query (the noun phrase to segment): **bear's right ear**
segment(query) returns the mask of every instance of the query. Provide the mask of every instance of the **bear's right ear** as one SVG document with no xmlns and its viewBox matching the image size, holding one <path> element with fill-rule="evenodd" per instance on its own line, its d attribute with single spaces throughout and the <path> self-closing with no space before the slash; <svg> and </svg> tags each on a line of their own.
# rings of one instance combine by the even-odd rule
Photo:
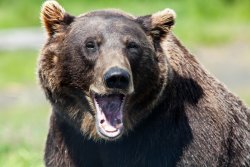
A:
<svg viewBox="0 0 250 167">
<path fill-rule="evenodd" d="M 68 14 L 67 14 L 63 8 L 57 1 L 53 0 L 48 0 L 46 1 L 45 1 L 43 5 L 42 5 L 40 17 L 41 19 L 41 21 L 47 32 L 49 37 L 50 37 L 56 34 L 56 33 L 63 32 L 63 31 L 66 27 L 67 26 L 73 22 L 75 17 Z"/>
<path fill-rule="evenodd" d="M 142 27 L 146 33 L 147 34 L 151 36 L 152 36 L 153 39 L 159 40 L 165 37 L 171 29 L 173 26 L 175 22 L 176 15 L 174 10 L 170 9 L 167 8 L 167 9 L 158 12 L 151 15 L 143 16 L 137 18 L 136 20 Z"/>
</svg>

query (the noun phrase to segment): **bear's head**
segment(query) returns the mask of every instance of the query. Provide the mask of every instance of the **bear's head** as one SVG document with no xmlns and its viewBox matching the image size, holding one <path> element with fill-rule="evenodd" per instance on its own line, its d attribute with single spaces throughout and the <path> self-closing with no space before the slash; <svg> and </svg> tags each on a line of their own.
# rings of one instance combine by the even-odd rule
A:
<svg viewBox="0 0 250 167">
<path fill-rule="evenodd" d="M 173 10 L 167 9 L 154 14 L 140 17 L 136 17 L 117 10 L 103 10 L 86 13 L 76 17 L 69 14 L 55 1 L 50 0 L 45 2 L 41 11 L 41 20 L 47 32 L 48 36 L 47 42 L 41 52 L 38 69 L 39 79 L 42 87 L 53 108 L 53 112 L 84 135 L 96 140 L 101 139 L 112 140 L 117 139 L 150 114 L 151 110 L 158 101 L 167 83 L 170 70 L 166 55 L 164 55 L 160 44 L 162 39 L 169 35 L 171 28 L 174 24 L 175 14 Z"/>
</svg>

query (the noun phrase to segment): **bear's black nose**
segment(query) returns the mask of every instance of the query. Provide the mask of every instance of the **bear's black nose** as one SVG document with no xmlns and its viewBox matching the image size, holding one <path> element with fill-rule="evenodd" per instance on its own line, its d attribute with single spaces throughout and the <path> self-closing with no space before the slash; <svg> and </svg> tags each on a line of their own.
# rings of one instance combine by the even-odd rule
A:
<svg viewBox="0 0 250 167">
<path fill-rule="evenodd" d="M 108 88 L 123 89 L 127 89 L 129 85 L 130 80 L 130 76 L 128 72 L 120 68 L 117 67 L 113 67 L 107 71 L 104 76 L 104 80 L 105 84 Z"/>
</svg>

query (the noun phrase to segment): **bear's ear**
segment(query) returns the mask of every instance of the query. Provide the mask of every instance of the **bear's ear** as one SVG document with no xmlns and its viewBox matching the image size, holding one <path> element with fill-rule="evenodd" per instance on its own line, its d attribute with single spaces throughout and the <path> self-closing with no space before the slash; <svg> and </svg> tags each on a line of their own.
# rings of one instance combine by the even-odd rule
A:
<svg viewBox="0 0 250 167">
<path fill-rule="evenodd" d="M 137 18 L 136 20 L 141 24 L 143 29 L 145 30 L 147 34 L 152 36 L 154 38 L 152 39 L 157 39 L 159 40 L 164 37 L 165 37 L 168 32 L 170 31 L 173 26 L 175 22 L 176 15 L 174 10 L 170 9 L 166 9 L 162 11 L 160 11 L 151 15 L 143 16 Z"/>
<path fill-rule="evenodd" d="M 42 5 L 40 17 L 41 19 L 41 21 L 47 32 L 49 36 L 50 37 L 57 33 L 62 32 L 65 28 L 67 25 L 71 24 L 74 20 L 74 16 L 72 16 L 66 13 L 64 9 L 57 1 L 53 0 L 49 0 L 45 1 L 43 5 Z"/>
</svg>

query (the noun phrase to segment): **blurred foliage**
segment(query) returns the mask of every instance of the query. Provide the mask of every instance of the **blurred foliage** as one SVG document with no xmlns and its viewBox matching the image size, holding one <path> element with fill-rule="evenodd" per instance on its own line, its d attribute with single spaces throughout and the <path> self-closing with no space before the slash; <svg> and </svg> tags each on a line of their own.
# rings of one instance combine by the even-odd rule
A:
<svg viewBox="0 0 250 167">
<path fill-rule="evenodd" d="M 38 167 L 43 166 L 43 149 L 48 127 L 47 128 L 48 122 L 46 121 L 48 117 L 48 107 L 41 105 L 37 105 L 35 106 L 31 104 L 28 106 L 19 104 L 15 104 L 5 109 L 5 112 L 0 112 L 0 134 L 1 138 L 0 143 L 0 167 Z"/>
<path fill-rule="evenodd" d="M 129 0 L 131 1 L 123 0 L 94 0 L 73 0 L 75 1 L 58 0 L 59 3 L 70 13 L 77 15 L 87 11 L 98 9 L 107 8 L 118 8 L 134 14 L 139 15 L 149 14 L 165 8 L 172 8 L 176 11 L 179 16 L 178 20 L 184 22 L 192 22 L 194 21 L 200 23 L 200 22 L 205 23 L 211 21 L 213 22 L 218 21 L 229 21 L 232 23 L 238 23 L 242 21 L 245 22 L 250 20 L 250 9 L 249 11 L 250 4 L 250 0 L 211 0 L 207 1 L 201 0 L 154 0 L 155 1 L 147 0 Z M 14 0 L 0 0 L 0 27 L 3 28 L 18 26 L 39 26 L 39 13 L 41 4 L 45 1 L 24 0 L 20 1 Z"/>
<path fill-rule="evenodd" d="M 39 52 L 32 51 L 28 51 L 8 52 L 4 52 L 0 51 L 0 90 L 4 88 L 9 87 L 16 86 L 14 87 L 27 86 L 34 85 L 36 79 L 35 78 L 36 61 L 38 53 Z"/>
<path fill-rule="evenodd" d="M 112 0 L 73 0 L 75 1 L 58 0 L 61 5 L 70 13 L 74 15 L 78 15 L 85 12 L 98 9 L 109 8 L 118 8 L 136 15 L 143 15 L 153 13 L 166 8 L 171 8 L 175 10 L 177 14 L 176 28 L 174 30 L 179 37 L 180 35 L 185 42 L 191 39 L 191 41 L 198 43 L 200 42 L 208 44 L 215 43 L 221 43 L 231 39 L 230 33 L 240 24 L 241 25 L 249 24 L 250 18 L 250 0 L 211 0 L 207 1 L 201 0 L 153 0 L 155 1 L 147 0 L 116 0 L 118 1 Z M 40 26 L 39 15 L 40 7 L 43 1 L 25 0 L 20 1 L 14 0 L 0 0 L 0 28 L 22 27 L 29 26 Z"/>
<path fill-rule="evenodd" d="M 34 104 L 34 101 L 25 102 L 24 96 L 17 100 L 18 92 L 23 89 L 29 89 L 34 87 L 36 79 L 35 71 L 36 61 L 38 53 L 34 51 L 24 51 L 6 52 L 0 51 L 0 127 L 0 167 L 27 167 L 34 166 L 36 167 L 43 166 L 43 149 L 47 131 L 48 105 L 44 105 L 44 103 L 40 103 Z M 37 95 L 33 95 L 35 100 Z M 3 92 L 9 92 L 5 95 Z M 10 93 L 14 93 L 14 96 Z"/>
</svg>

